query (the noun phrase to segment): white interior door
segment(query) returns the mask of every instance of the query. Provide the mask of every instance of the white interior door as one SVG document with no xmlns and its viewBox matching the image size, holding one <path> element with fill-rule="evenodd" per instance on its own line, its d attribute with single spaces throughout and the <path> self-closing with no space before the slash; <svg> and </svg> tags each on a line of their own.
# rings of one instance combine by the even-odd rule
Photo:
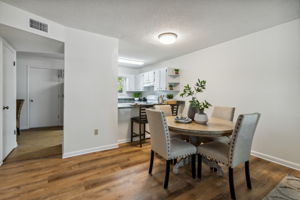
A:
<svg viewBox="0 0 300 200">
<path fill-rule="evenodd" d="M 16 139 L 16 132 L 15 134 L 16 126 L 16 68 L 15 64 L 16 52 L 8 46 L 4 45 L 3 48 L 3 155 L 3 159 L 17 146 Z"/>
<path fill-rule="evenodd" d="M 29 70 L 29 122 L 30 128 L 42 127 L 59 126 L 60 124 L 60 114 L 59 97 L 59 93 L 61 85 L 58 78 L 58 70 L 54 69 L 36 68 L 31 67 Z"/>
</svg>

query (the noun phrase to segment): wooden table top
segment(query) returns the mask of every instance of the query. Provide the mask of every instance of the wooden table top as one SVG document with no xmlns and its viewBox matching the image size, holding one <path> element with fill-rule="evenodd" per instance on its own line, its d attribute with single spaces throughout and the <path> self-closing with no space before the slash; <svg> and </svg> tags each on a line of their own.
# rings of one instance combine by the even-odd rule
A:
<svg viewBox="0 0 300 200">
<path fill-rule="evenodd" d="M 208 125 L 202 125 L 197 123 L 193 121 L 193 122 L 188 124 L 178 123 L 174 120 L 175 116 L 167 116 L 166 118 L 169 129 L 183 135 L 211 137 L 216 137 L 225 136 L 231 135 L 234 128 L 234 123 L 231 121 L 224 120 L 216 118 L 210 118 L 207 124 Z"/>
</svg>

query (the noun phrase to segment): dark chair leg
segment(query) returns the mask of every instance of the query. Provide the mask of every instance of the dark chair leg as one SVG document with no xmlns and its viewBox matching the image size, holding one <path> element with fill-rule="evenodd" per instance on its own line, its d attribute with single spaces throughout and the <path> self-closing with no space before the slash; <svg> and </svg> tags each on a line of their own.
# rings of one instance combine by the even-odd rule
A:
<svg viewBox="0 0 300 200">
<path fill-rule="evenodd" d="M 150 155 L 150 161 L 149 170 L 149 174 L 152 174 L 153 163 L 154 159 L 154 152 L 155 151 L 151 150 Z"/>
<path fill-rule="evenodd" d="M 233 169 L 234 168 L 229 167 L 229 180 L 230 190 L 231 198 L 234 200 L 236 200 L 234 185 Z"/>
<path fill-rule="evenodd" d="M 250 175 L 249 162 L 250 161 L 246 161 L 245 164 L 245 171 L 246 181 L 248 189 L 250 189 L 251 191 L 252 187 Z"/>
<path fill-rule="evenodd" d="M 146 140 L 146 123 L 144 123 L 143 126 L 144 139 L 144 143 Z"/>
<path fill-rule="evenodd" d="M 164 185 L 164 189 L 167 189 L 168 187 L 169 178 L 170 166 L 170 160 L 167 160 L 166 163 L 166 169 L 165 176 Z"/>
<path fill-rule="evenodd" d="M 133 126 L 134 124 L 133 120 L 131 120 L 131 144 L 133 141 Z"/>
<path fill-rule="evenodd" d="M 17 135 L 20 135 L 20 128 L 17 128 Z"/>
<path fill-rule="evenodd" d="M 141 148 L 142 146 L 142 134 L 141 123 L 139 123 L 139 142 Z"/>
<path fill-rule="evenodd" d="M 196 168 L 195 170 L 196 166 L 195 167 L 196 163 L 196 155 L 192 155 L 192 162 L 191 163 L 192 167 L 191 165 L 192 169 L 192 176 L 194 180 L 196 177 Z"/>
<path fill-rule="evenodd" d="M 198 175 L 198 178 L 201 179 L 202 167 L 202 156 L 200 155 L 198 155 L 198 173 L 197 171 Z"/>
<path fill-rule="evenodd" d="M 177 159 L 174 159 L 173 162 L 175 166 L 177 163 Z"/>
</svg>

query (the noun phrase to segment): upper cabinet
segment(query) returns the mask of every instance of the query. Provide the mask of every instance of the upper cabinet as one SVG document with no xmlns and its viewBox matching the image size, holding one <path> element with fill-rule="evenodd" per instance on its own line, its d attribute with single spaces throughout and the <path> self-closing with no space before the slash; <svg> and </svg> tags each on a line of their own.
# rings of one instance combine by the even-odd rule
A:
<svg viewBox="0 0 300 200">
<path fill-rule="evenodd" d="M 136 85 L 135 80 L 135 76 L 133 75 L 127 75 L 126 78 L 126 91 L 134 91 L 136 90 L 135 85 Z"/>
<path fill-rule="evenodd" d="M 144 74 L 139 74 L 135 76 L 135 87 L 136 91 L 143 91 L 144 89 Z"/>
<path fill-rule="evenodd" d="M 155 75 L 154 90 L 157 91 L 179 91 L 179 82 L 180 84 L 179 75 L 179 70 L 175 70 L 174 68 L 162 68 L 155 71 Z"/>
<path fill-rule="evenodd" d="M 155 72 L 155 71 L 151 71 L 143 73 L 144 86 L 146 87 L 155 85 L 154 84 Z"/>
<path fill-rule="evenodd" d="M 144 87 L 153 87 L 154 92 L 155 91 L 171 91 L 178 92 L 180 88 L 179 89 L 180 78 L 180 74 L 178 69 L 170 68 L 164 67 L 166 68 L 161 68 L 156 70 L 143 73 L 136 75 L 126 75 L 126 92 L 144 91 Z"/>
</svg>

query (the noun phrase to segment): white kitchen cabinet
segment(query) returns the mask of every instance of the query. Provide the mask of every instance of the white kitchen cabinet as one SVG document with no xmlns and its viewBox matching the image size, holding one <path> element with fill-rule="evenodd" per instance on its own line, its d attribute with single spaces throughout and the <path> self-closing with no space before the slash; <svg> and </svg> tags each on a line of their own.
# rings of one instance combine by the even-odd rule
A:
<svg viewBox="0 0 300 200">
<path fill-rule="evenodd" d="M 135 76 L 135 90 L 138 91 L 143 91 L 144 89 L 144 74 L 139 74 Z"/>
<path fill-rule="evenodd" d="M 127 75 L 126 78 L 126 91 L 135 91 L 136 89 L 135 84 L 136 86 L 135 80 L 135 76 L 133 75 Z"/>
<path fill-rule="evenodd" d="M 161 68 L 163 69 L 159 69 L 155 71 L 155 75 L 154 88 L 155 91 L 160 91 L 167 90 L 167 68 Z"/>
<path fill-rule="evenodd" d="M 160 89 L 160 70 L 156 70 L 154 73 L 154 91 L 159 91 Z"/>
<path fill-rule="evenodd" d="M 155 72 L 154 71 L 151 71 L 143 73 L 144 86 L 153 86 L 154 84 L 154 78 L 155 74 L 154 76 Z"/>
<path fill-rule="evenodd" d="M 160 90 L 167 90 L 168 85 L 167 80 L 167 68 L 163 68 L 161 69 L 160 70 Z"/>
</svg>

